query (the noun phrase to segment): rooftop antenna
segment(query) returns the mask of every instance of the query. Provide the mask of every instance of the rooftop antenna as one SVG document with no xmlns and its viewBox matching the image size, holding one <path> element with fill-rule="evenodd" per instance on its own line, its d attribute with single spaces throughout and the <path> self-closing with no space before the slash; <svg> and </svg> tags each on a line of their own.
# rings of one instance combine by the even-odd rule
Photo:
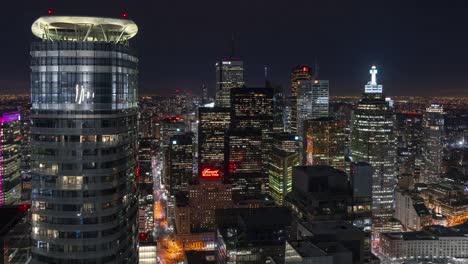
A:
<svg viewBox="0 0 468 264">
<path fill-rule="evenodd" d="M 319 68 L 317 56 L 315 58 L 315 70 L 314 79 L 317 80 L 318 80 L 319 73 L 319 69 L 321 68 Z"/>
<path fill-rule="evenodd" d="M 264 68 L 264 75 L 265 81 L 265 85 L 268 86 L 268 68 L 266 65 Z"/>
<path fill-rule="evenodd" d="M 232 32 L 231 39 L 231 52 L 230 59 L 234 59 L 235 53 L 235 37 L 234 32 Z"/>
</svg>

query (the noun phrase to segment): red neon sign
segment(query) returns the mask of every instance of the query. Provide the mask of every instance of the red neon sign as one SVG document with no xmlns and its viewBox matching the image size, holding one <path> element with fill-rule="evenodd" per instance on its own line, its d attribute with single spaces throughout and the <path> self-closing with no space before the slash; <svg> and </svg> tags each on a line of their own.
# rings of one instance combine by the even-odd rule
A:
<svg viewBox="0 0 468 264">
<path fill-rule="evenodd" d="M 220 177 L 221 177 L 221 173 L 220 169 L 215 169 L 210 167 L 206 167 L 201 170 L 201 177 L 207 179 L 216 179 Z"/>
</svg>

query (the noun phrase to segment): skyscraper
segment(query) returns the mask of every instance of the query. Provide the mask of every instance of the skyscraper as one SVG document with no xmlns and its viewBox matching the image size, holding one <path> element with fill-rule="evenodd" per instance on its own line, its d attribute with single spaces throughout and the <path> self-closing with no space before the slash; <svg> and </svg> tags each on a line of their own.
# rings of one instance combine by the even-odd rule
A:
<svg viewBox="0 0 468 264">
<path fill-rule="evenodd" d="M 268 185 L 270 194 L 278 205 L 283 205 L 284 198 L 292 189 L 292 173 L 293 167 L 299 165 L 299 150 L 298 137 L 295 135 L 287 133 L 274 133 L 272 140 L 272 148 L 268 156 Z"/>
<path fill-rule="evenodd" d="M 291 133 L 298 133 L 298 127 L 299 123 L 298 116 L 299 109 L 298 108 L 298 99 L 300 98 L 298 95 L 299 90 L 299 86 L 304 86 L 304 84 L 306 88 L 312 79 L 309 67 L 307 66 L 297 66 L 292 70 L 291 77 Z M 303 99 L 305 98 L 301 98 L 301 100 Z"/>
<path fill-rule="evenodd" d="M 229 128 L 231 119 L 231 113 L 229 108 L 211 107 L 200 107 L 198 116 L 199 121 L 198 128 L 198 163 L 199 175 L 206 168 L 213 170 L 218 170 L 223 177 L 225 164 L 224 163 L 224 151 L 225 131 Z"/>
<path fill-rule="evenodd" d="M 137 113 L 138 59 L 135 52 L 129 45 L 129 40 L 137 34 L 138 26 L 132 20 L 94 17 L 58 16 L 39 17 L 32 25 L 32 33 L 42 41 L 31 44 L 31 98 L 32 196 L 32 263 L 137 263 L 137 250 L 138 244 L 136 179 L 138 172 L 136 163 L 137 129 Z"/>
<path fill-rule="evenodd" d="M 420 181 L 424 183 L 432 183 L 438 181 L 442 172 L 443 145 L 444 129 L 444 115 L 443 108 L 441 105 L 433 104 L 427 108 L 423 116 L 423 130 L 424 140 L 422 146 L 422 167 L 420 177 Z"/>
<path fill-rule="evenodd" d="M 243 61 L 232 58 L 228 60 L 224 59 L 220 61 L 215 64 L 216 68 L 216 92 L 215 105 L 218 107 L 230 107 L 231 100 L 230 99 L 231 94 L 230 91 L 232 88 L 236 88 L 244 86 L 244 76 Z"/>
<path fill-rule="evenodd" d="M 11 205 L 18 202 L 21 197 L 20 161 L 21 163 L 20 149 L 21 145 L 20 116 L 19 112 L 5 112 L 0 117 L 0 207 L 4 205 Z"/>
<path fill-rule="evenodd" d="M 193 180 L 193 164 L 194 160 L 193 149 L 194 149 L 193 145 L 192 134 L 188 133 L 187 134 L 177 135 L 172 136 L 170 140 L 169 149 L 169 191 L 172 196 L 179 191 L 188 191 L 188 186 Z"/>
<path fill-rule="evenodd" d="M 324 80 L 314 79 L 312 83 L 312 99 L 311 118 L 314 119 L 328 117 L 329 113 L 329 80 Z"/>
<path fill-rule="evenodd" d="M 303 160 L 305 165 L 328 165 L 340 170 L 345 170 L 345 122 L 340 120 L 333 119 L 333 118 L 324 117 L 316 119 L 305 120 L 304 125 L 303 145 L 304 151 L 303 150 L 304 156 Z"/>
<path fill-rule="evenodd" d="M 296 118 L 297 122 L 297 130 L 296 134 L 301 138 L 303 134 L 303 129 L 304 121 L 312 118 L 312 104 L 313 100 L 312 93 L 312 86 L 313 80 L 302 80 L 296 85 L 297 91 L 297 97 L 296 102 L 297 102 L 296 106 L 297 112 Z"/>
<path fill-rule="evenodd" d="M 353 162 L 366 162 L 370 164 L 374 170 L 372 181 L 373 189 L 372 195 L 373 199 L 373 216 L 375 220 L 387 219 L 392 216 L 394 197 L 394 190 L 396 183 L 397 170 L 396 165 L 396 139 L 394 130 L 395 120 L 393 109 L 385 99 L 382 93 L 382 85 L 377 84 L 376 78 L 377 70 L 373 65 L 370 71 L 371 76 L 371 80 L 365 87 L 365 92 L 356 107 L 352 115 L 351 122 L 351 139 L 350 146 L 351 158 Z"/>
<path fill-rule="evenodd" d="M 263 168 L 262 134 L 261 130 L 252 128 L 240 128 L 236 129 L 231 129 L 226 133 L 225 140 L 225 171 L 226 173 L 225 182 L 233 184 L 233 194 L 235 197 L 240 199 L 254 197 L 261 193 L 261 189 L 265 185 L 267 180 L 265 172 Z"/>
<path fill-rule="evenodd" d="M 271 134 L 273 130 L 274 113 L 273 110 L 273 88 L 250 88 L 244 87 L 242 88 L 235 88 L 231 89 L 231 109 L 232 113 L 231 128 L 239 129 L 246 128 L 252 128 L 261 130 L 262 136 L 262 152 L 263 168 L 267 170 L 267 156 L 271 148 Z"/>
</svg>

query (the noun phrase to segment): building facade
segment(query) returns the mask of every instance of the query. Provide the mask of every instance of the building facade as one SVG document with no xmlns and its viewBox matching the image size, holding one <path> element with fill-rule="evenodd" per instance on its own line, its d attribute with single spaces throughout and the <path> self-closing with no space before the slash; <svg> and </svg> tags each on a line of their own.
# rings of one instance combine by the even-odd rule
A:
<svg viewBox="0 0 468 264">
<path fill-rule="evenodd" d="M 307 120 L 304 123 L 303 148 L 304 157 L 303 158 L 305 165 L 328 165 L 340 170 L 345 170 L 345 123 L 344 121 L 326 117 L 322 117 L 322 118 Z"/>
<path fill-rule="evenodd" d="M 385 260 L 389 260 L 405 262 L 413 261 L 418 263 L 432 261 L 440 263 L 449 263 L 454 260 L 464 263 L 468 260 L 468 238 L 466 225 L 462 225 L 455 228 L 447 228 L 440 226 L 429 226 L 420 231 L 410 232 L 405 232 L 381 233 L 380 252 Z"/>
<path fill-rule="evenodd" d="M 329 116 L 329 80 L 323 80 L 315 79 L 312 83 L 312 101 L 311 118 L 314 119 L 321 118 L 325 118 Z"/>
<path fill-rule="evenodd" d="M 135 52 L 129 45 L 129 39 L 137 34 L 138 28 L 132 20 L 91 17 L 48 16 L 37 19 L 32 26 L 32 33 L 42 41 L 31 44 L 31 96 L 32 200 L 32 263 L 137 263 L 138 232 L 137 219 L 138 203 L 136 185 L 138 174 L 136 161 L 137 135 L 137 113 L 138 59 Z"/>
<path fill-rule="evenodd" d="M 267 177 L 263 167 L 262 133 L 260 129 L 246 128 L 241 129 L 231 129 L 226 133 L 225 144 L 225 173 L 224 181 L 233 185 L 233 193 L 235 197 L 243 199 L 249 197 L 255 197 L 262 192 L 262 188 L 266 186 Z"/>
<path fill-rule="evenodd" d="M 278 205 L 282 205 L 285 197 L 292 189 L 292 171 L 294 166 L 300 165 L 299 160 L 299 146 L 297 136 L 287 133 L 274 133 L 272 139 L 272 148 L 268 156 L 268 187 L 270 194 Z"/>
<path fill-rule="evenodd" d="M 192 183 L 194 179 L 193 175 L 194 151 L 193 142 L 192 138 L 193 138 L 192 134 L 188 133 L 187 134 L 177 135 L 170 138 L 169 149 L 169 191 L 172 195 L 180 191 L 188 191 L 188 187 L 190 183 Z"/>
<path fill-rule="evenodd" d="M 273 131 L 274 118 L 273 105 L 273 88 L 250 88 L 244 87 L 242 88 L 235 88 L 231 89 L 231 109 L 232 113 L 231 128 L 236 129 L 252 128 L 261 130 L 262 136 L 262 157 L 263 163 L 262 165 L 265 170 L 267 169 L 268 154 L 271 149 L 271 135 Z"/>
</svg>

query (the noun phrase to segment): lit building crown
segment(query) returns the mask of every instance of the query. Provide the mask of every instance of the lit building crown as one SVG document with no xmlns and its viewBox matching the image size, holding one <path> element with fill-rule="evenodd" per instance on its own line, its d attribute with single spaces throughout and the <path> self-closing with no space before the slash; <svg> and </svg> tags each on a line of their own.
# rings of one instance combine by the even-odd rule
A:
<svg viewBox="0 0 468 264">
<path fill-rule="evenodd" d="M 377 83 L 377 75 L 378 71 L 375 65 L 373 65 L 370 70 L 369 72 L 371 76 L 371 81 L 366 85 L 365 86 L 365 93 L 382 93 L 383 91 L 383 86 L 378 84 Z"/>
</svg>

